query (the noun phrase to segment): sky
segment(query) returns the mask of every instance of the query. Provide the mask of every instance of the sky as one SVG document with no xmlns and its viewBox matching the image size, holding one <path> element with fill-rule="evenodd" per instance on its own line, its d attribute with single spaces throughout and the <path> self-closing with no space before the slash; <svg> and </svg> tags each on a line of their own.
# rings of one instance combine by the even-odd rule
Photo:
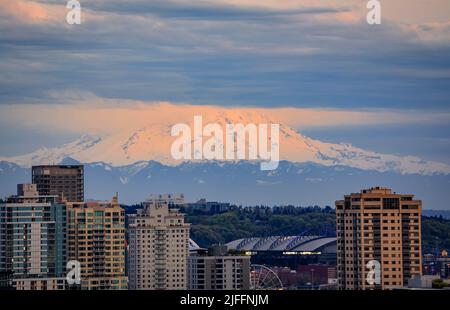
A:
<svg viewBox="0 0 450 310">
<path fill-rule="evenodd" d="M 43 115 L 63 110 L 69 116 L 72 109 L 82 108 L 87 111 L 99 101 L 113 109 L 117 104 L 166 102 L 181 104 L 283 108 L 296 108 L 298 112 L 315 110 L 315 123 L 300 115 L 294 125 L 305 134 L 328 142 L 347 142 L 370 150 L 400 155 L 417 155 L 427 159 L 450 163 L 450 6 L 449 0 L 409 0 L 381 1 L 382 25 L 367 25 L 366 20 L 367 9 L 365 0 L 120 0 L 80 0 L 82 11 L 82 25 L 66 24 L 67 9 L 63 0 L 17 1 L 0 0 L 0 156 L 10 156 L 28 152 L 42 146 L 56 146 L 76 138 L 88 128 L 87 120 L 79 119 L 80 128 L 70 128 Z M 358 121 L 359 113 L 370 113 L 370 121 Z"/>
</svg>

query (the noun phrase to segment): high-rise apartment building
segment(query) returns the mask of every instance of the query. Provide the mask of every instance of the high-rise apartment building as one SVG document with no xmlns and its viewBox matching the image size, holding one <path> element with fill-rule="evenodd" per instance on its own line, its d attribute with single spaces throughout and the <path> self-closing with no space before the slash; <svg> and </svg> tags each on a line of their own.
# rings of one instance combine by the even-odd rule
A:
<svg viewBox="0 0 450 310">
<path fill-rule="evenodd" d="M 32 166 L 32 183 L 36 184 L 38 192 L 42 195 L 57 195 L 61 199 L 72 202 L 80 202 L 84 201 L 84 169 L 83 165 L 47 165 L 43 166 Z"/>
<path fill-rule="evenodd" d="M 15 283 L 21 281 L 32 278 L 38 278 L 43 281 L 47 278 L 54 278 L 65 276 L 66 258 L 65 236 L 66 232 L 66 211 L 65 206 L 57 203 L 57 196 L 41 195 L 37 190 L 35 184 L 18 184 L 17 195 L 8 198 L 6 202 L 0 203 L 0 272 L 10 272 Z"/>
<path fill-rule="evenodd" d="M 214 246 L 206 251 L 200 251 L 188 257 L 188 289 L 193 290 L 248 290 L 250 287 L 250 256 L 240 255 L 234 255 L 228 254 L 226 246 Z"/>
<path fill-rule="evenodd" d="M 189 229 L 190 225 L 184 222 L 184 215 L 174 208 L 169 208 L 170 198 L 169 201 L 159 196 L 152 196 L 144 204 L 144 208 L 137 213 L 129 216 L 129 227 L 128 234 L 129 240 L 128 265 L 129 289 L 187 289 L 187 260 L 189 253 Z M 175 205 L 179 203 L 172 203 Z"/>
<path fill-rule="evenodd" d="M 125 216 L 124 211 L 120 206 L 116 195 L 111 202 L 66 202 L 67 208 L 67 252 L 68 260 L 77 260 L 80 264 L 81 270 L 81 289 L 95 290 L 114 289 L 127 289 L 127 278 L 125 274 Z"/>
<path fill-rule="evenodd" d="M 422 202 L 414 199 L 414 195 L 408 194 L 398 194 L 387 188 L 375 187 L 345 196 L 344 200 L 336 201 L 337 235 L 337 251 L 338 283 L 340 289 L 388 289 L 406 286 L 412 276 L 421 274 L 421 214 Z"/>
</svg>

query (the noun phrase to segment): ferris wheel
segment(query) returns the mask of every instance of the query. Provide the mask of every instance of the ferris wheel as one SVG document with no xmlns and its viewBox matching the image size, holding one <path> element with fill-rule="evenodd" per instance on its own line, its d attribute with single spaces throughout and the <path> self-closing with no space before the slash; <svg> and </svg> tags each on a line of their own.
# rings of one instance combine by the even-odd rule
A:
<svg viewBox="0 0 450 310">
<path fill-rule="evenodd" d="M 279 290 L 283 288 L 282 282 L 275 272 L 271 269 L 263 265 L 253 264 L 250 267 L 250 289 L 255 290 Z"/>
</svg>

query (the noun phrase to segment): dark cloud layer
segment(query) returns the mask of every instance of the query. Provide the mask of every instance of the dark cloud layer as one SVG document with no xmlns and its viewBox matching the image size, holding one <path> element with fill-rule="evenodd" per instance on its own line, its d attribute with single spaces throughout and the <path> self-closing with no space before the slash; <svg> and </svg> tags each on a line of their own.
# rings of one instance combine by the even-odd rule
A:
<svg viewBox="0 0 450 310">
<path fill-rule="evenodd" d="M 59 1 L 40 1 L 47 8 L 61 9 L 50 20 L 28 21 L 7 16 L 0 21 L 0 55 L 2 59 L 0 83 L 0 103 L 49 101 L 45 94 L 55 90 L 89 91 L 101 97 L 152 100 L 164 100 L 202 104 L 211 103 L 227 105 L 292 106 L 354 108 L 381 107 L 400 108 L 448 109 L 450 95 L 450 42 L 443 40 L 424 40 L 413 30 L 388 20 L 375 27 L 366 24 L 363 16 L 339 15 L 352 13 L 352 5 L 303 7 L 294 9 L 241 6 L 213 2 L 162 0 L 144 1 L 140 0 L 124 1 L 111 0 L 81 1 L 85 19 L 83 25 L 71 26 L 65 24 L 64 8 Z M 436 37 L 442 34 L 433 27 L 422 26 L 422 30 L 428 32 L 437 31 Z"/>
</svg>

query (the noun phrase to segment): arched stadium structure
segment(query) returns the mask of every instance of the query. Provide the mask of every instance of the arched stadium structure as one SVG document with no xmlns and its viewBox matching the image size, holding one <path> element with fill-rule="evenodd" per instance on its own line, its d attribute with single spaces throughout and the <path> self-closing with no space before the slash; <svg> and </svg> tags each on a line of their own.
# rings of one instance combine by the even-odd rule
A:
<svg viewBox="0 0 450 310">
<path fill-rule="evenodd" d="M 226 244 L 229 250 L 233 250 L 243 252 L 248 252 L 252 257 L 251 261 L 255 264 L 262 264 L 272 266 L 283 266 L 295 269 L 300 265 L 311 264 L 317 263 L 331 265 L 335 265 L 336 261 L 336 237 L 309 235 L 298 235 L 294 236 L 278 236 L 258 237 L 237 239 Z"/>
<path fill-rule="evenodd" d="M 260 237 L 237 239 L 226 244 L 229 250 L 248 251 L 296 251 L 307 252 L 330 251 L 336 251 L 336 237 L 310 236 L 298 235 L 300 236 L 278 236 Z"/>
</svg>

